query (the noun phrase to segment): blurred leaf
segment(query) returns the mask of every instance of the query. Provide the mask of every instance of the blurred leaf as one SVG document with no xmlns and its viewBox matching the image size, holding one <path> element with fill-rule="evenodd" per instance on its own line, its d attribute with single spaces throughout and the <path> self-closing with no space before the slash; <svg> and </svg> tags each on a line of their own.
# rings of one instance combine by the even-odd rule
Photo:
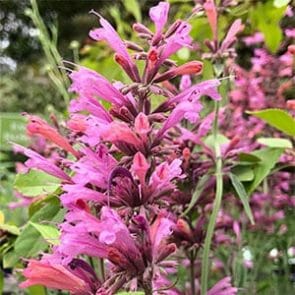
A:
<svg viewBox="0 0 295 295">
<path fill-rule="evenodd" d="M 36 228 L 45 240 L 49 243 L 54 245 L 58 245 L 59 243 L 59 238 L 60 234 L 57 228 L 49 225 L 44 225 L 32 222 L 29 222 L 29 224 Z"/>
<path fill-rule="evenodd" d="M 188 48 L 185 47 L 181 48 L 181 49 L 176 52 L 178 53 L 176 53 L 178 57 L 182 60 L 183 60 L 187 61 L 190 57 L 190 50 Z"/>
<path fill-rule="evenodd" d="M 291 0 L 274 0 L 274 5 L 276 8 L 280 8 L 285 6 L 288 5 Z"/>
<path fill-rule="evenodd" d="M 205 138 L 204 143 L 208 146 L 212 148 L 214 148 L 214 142 L 215 140 L 213 134 L 211 134 Z M 219 145 L 226 144 L 230 142 L 228 138 L 225 136 L 221 134 L 218 134 L 216 140 Z"/>
<path fill-rule="evenodd" d="M 249 194 L 253 192 L 257 187 L 270 173 L 279 159 L 284 150 L 285 149 L 271 148 L 267 148 L 251 153 L 260 158 L 261 158 L 261 162 L 257 163 L 253 170 L 255 176 L 252 182 L 248 183 L 245 185 L 247 193 Z"/>
<path fill-rule="evenodd" d="M 292 148 L 293 146 L 291 141 L 287 139 L 281 138 L 266 138 L 262 137 L 264 138 L 260 138 L 256 141 L 259 143 L 265 145 L 269 147 L 278 148 Z"/>
<path fill-rule="evenodd" d="M 45 295 L 47 294 L 46 290 L 43 286 L 35 285 L 36 286 L 31 286 L 27 289 L 30 295 Z"/>
<path fill-rule="evenodd" d="M 7 232 L 14 235 L 19 235 L 20 232 L 17 226 L 8 224 L 0 224 L 0 230 Z"/>
<path fill-rule="evenodd" d="M 24 195 L 30 197 L 34 197 L 39 196 L 43 194 L 47 194 L 52 193 L 58 189 L 60 185 L 60 180 L 57 178 L 38 170 L 31 170 L 25 174 L 17 174 L 14 185 L 15 189 Z"/>
<path fill-rule="evenodd" d="M 258 157 L 252 154 L 246 153 L 240 153 L 238 157 L 239 157 L 239 161 L 242 162 L 256 163 L 261 161 L 262 160 Z"/>
<path fill-rule="evenodd" d="M 140 6 L 138 0 L 131 0 L 125 1 L 127 0 L 122 0 L 122 2 L 126 10 L 134 16 L 137 22 L 141 22 L 142 20 L 141 11 Z"/>
<path fill-rule="evenodd" d="M 2 294 L 4 286 L 4 273 L 2 269 L 0 269 L 0 294 Z"/>
<path fill-rule="evenodd" d="M 202 176 L 198 182 L 194 192 L 191 199 L 190 203 L 188 207 L 182 214 L 182 216 L 187 215 L 188 212 L 193 208 L 196 203 L 198 199 L 202 193 L 208 180 L 210 179 L 210 176 L 205 174 L 205 175 Z"/>
<path fill-rule="evenodd" d="M 249 201 L 248 196 L 244 187 L 237 176 L 231 173 L 229 173 L 229 176 L 232 184 L 243 205 L 245 212 L 251 223 L 252 224 L 254 224 L 255 223 L 249 203 Z"/>
<path fill-rule="evenodd" d="M 283 35 L 279 23 L 284 15 L 285 11 L 285 6 L 279 8 L 275 7 L 271 1 L 267 1 L 263 3 L 260 2 L 252 8 L 252 12 L 251 16 L 253 25 L 257 27 L 263 34 L 265 38 L 265 43 L 268 48 L 272 53 L 276 52 L 281 42 Z"/>
<path fill-rule="evenodd" d="M 247 113 L 252 115 L 261 119 L 273 127 L 274 127 L 286 134 L 291 136 L 295 136 L 295 120 L 290 114 L 285 111 L 281 109 L 264 109 L 266 110 L 256 111 L 248 111 Z"/>
<path fill-rule="evenodd" d="M 5 217 L 2 211 L 0 211 L 0 224 L 4 224 L 5 218 Z"/>
<path fill-rule="evenodd" d="M 254 175 L 253 168 L 248 166 L 244 166 L 238 165 L 232 168 L 232 173 L 236 175 L 238 177 L 239 181 L 243 182 L 252 181 L 254 179 Z"/>
</svg>

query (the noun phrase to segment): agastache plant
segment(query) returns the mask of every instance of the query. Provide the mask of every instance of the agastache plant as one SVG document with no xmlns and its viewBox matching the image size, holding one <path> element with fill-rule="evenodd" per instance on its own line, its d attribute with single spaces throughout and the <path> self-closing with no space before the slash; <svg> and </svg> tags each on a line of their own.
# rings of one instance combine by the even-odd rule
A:
<svg viewBox="0 0 295 295">
<path fill-rule="evenodd" d="M 218 92 L 219 80 L 215 79 L 194 83 L 191 78 L 200 74 L 203 68 L 202 61 L 191 61 L 178 67 L 171 57 L 182 47 L 192 49 L 191 26 L 187 21 L 178 20 L 168 27 L 169 4 L 161 1 L 157 6 L 150 8 L 149 15 L 155 27 L 154 33 L 140 22 L 133 25 L 133 29 L 146 44 L 145 49 L 134 43 L 122 40 L 109 22 L 92 10 L 98 18 L 100 27 L 89 32 L 93 40 L 106 42 L 114 52 L 114 59 L 131 80 L 129 84 L 109 81 L 97 72 L 77 65 L 69 76 L 72 82 L 69 90 L 77 95 L 71 102 L 69 110 L 70 114 L 66 130 L 62 131 L 37 117 L 28 115 L 28 132 L 32 135 L 45 139 L 56 146 L 58 153 L 54 158 L 47 158 L 30 149 L 15 145 L 15 149 L 28 157 L 26 167 L 41 170 L 60 179 L 62 183 L 61 205 L 66 209 L 64 220 L 59 226 L 61 234 L 59 243 L 53 247 L 50 254 L 44 254 L 40 260 L 30 260 L 22 274 L 26 279 L 20 286 L 24 288 L 35 285 L 66 291 L 76 295 L 97 294 L 114 294 L 121 290 L 142 291 L 146 294 L 200 294 L 219 295 L 234 295 L 238 289 L 232 286 L 230 277 L 225 277 L 208 290 L 209 255 L 216 220 L 220 207 L 223 190 L 223 173 L 222 158 L 229 158 L 237 156 L 235 137 L 223 150 L 216 142 L 213 148 L 202 141 L 212 130 L 215 142 L 218 134 L 218 118 L 223 115 L 219 108 L 221 97 Z M 214 57 L 219 58 L 233 51 L 231 47 L 235 40 L 235 36 L 242 28 L 240 20 L 234 23 L 222 43 L 218 43 L 216 32 L 216 9 L 213 1 L 207 1 L 204 6 L 214 37 L 213 43 L 208 44 Z M 188 267 L 187 282 L 183 290 L 176 288 L 179 266 Z M 216 102 L 215 112 L 204 117 L 200 114 L 203 107 L 202 97 Z M 166 99 L 153 109 L 151 101 L 157 94 Z M 197 205 L 193 198 L 197 192 L 196 186 L 205 190 Z M 182 78 L 178 87 L 172 84 L 170 80 L 176 77 Z M 136 65 L 140 62 L 145 63 L 141 72 Z M 234 231 L 239 236 L 239 227 L 235 222 Z M 213 211 L 207 230 L 208 214 Z M 202 268 L 200 273 L 200 258 L 203 254 Z M 107 109 L 102 102 L 108 102 L 111 106 Z M 216 185 L 216 195 L 211 189 Z"/>
</svg>

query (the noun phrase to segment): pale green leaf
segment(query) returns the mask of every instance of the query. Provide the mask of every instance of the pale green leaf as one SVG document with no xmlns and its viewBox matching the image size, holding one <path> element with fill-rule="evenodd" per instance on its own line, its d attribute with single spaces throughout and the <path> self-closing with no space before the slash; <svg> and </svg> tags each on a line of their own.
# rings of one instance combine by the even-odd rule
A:
<svg viewBox="0 0 295 295">
<path fill-rule="evenodd" d="M 285 6 L 288 5 L 291 0 L 274 0 L 274 5 L 276 8 L 280 8 Z"/>
<path fill-rule="evenodd" d="M 57 178 L 47 174 L 41 171 L 35 170 L 31 170 L 25 174 L 17 174 L 14 185 L 15 189 L 24 195 L 28 197 L 34 197 L 46 194 L 52 193 L 58 189 L 60 185 L 60 180 Z"/>
<path fill-rule="evenodd" d="M 123 5 L 124 5 L 126 10 L 134 16 L 137 22 L 141 22 L 142 18 L 141 13 L 141 9 L 139 4 L 139 0 L 122 0 Z"/>
<path fill-rule="evenodd" d="M 252 115 L 261 119 L 273 127 L 274 127 L 279 130 L 286 134 L 291 136 L 295 136 L 295 120 L 290 114 L 285 111 L 281 109 L 264 109 L 266 110 L 256 111 L 248 111 L 247 113 Z"/>
<path fill-rule="evenodd" d="M 269 147 L 278 148 L 292 148 L 293 146 L 291 141 L 287 139 L 281 138 L 260 138 L 256 141 L 258 141 L 258 143 L 265 145 Z"/>
<path fill-rule="evenodd" d="M 229 175 L 232 185 L 240 199 L 242 203 L 246 214 L 252 224 L 254 224 L 255 223 L 249 203 L 249 201 L 248 196 L 244 187 L 237 176 L 231 173 L 229 173 Z"/>
<path fill-rule="evenodd" d="M 198 183 L 191 199 L 190 203 L 188 207 L 182 214 L 183 217 L 185 215 L 193 208 L 197 201 L 204 189 L 206 184 L 210 177 L 210 176 L 205 174 L 205 175 L 202 176 L 198 182 Z"/>
<path fill-rule="evenodd" d="M 57 228 L 49 225 L 45 225 L 32 222 L 29 222 L 29 224 L 33 226 L 36 230 L 37 229 L 44 239 L 49 243 L 54 245 L 58 245 L 59 243 L 59 238 L 60 234 Z"/>
</svg>

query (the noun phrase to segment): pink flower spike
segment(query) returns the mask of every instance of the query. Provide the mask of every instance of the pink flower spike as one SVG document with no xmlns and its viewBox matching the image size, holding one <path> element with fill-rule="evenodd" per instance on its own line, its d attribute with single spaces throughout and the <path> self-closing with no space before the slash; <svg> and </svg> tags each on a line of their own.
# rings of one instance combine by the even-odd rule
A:
<svg viewBox="0 0 295 295">
<path fill-rule="evenodd" d="M 213 40 L 216 41 L 217 41 L 217 21 L 218 13 L 215 5 L 214 0 L 207 0 L 203 6 L 207 16 L 213 35 Z"/>
<path fill-rule="evenodd" d="M 189 86 L 190 88 L 192 83 L 191 80 L 190 75 L 183 75 L 181 78 L 179 87 L 180 91 L 183 91 L 189 88 Z"/>
<path fill-rule="evenodd" d="M 148 170 L 150 167 L 150 165 L 145 157 L 142 153 L 139 152 L 135 154 L 133 159 L 133 163 L 131 167 L 131 169 L 135 175 L 139 178 L 140 182 L 142 185 L 145 184 L 145 180 L 146 174 Z"/>
<path fill-rule="evenodd" d="M 28 115 L 29 122 L 27 125 L 27 130 L 30 136 L 35 134 L 40 135 L 46 139 L 54 143 L 58 146 L 70 153 L 74 155 L 77 159 L 79 156 L 79 152 L 74 149 L 73 148 L 66 138 L 60 135 L 56 129 L 50 126 L 47 122 L 36 116 Z"/>
<path fill-rule="evenodd" d="M 155 23 L 156 31 L 152 41 L 153 44 L 155 44 L 160 41 L 161 35 L 164 27 L 167 21 L 168 17 L 169 10 L 170 6 L 168 2 L 159 2 L 159 4 L 158 5 L 151 8 L 149 12 L 149 15 L 152 21 Z"/>
</svg>

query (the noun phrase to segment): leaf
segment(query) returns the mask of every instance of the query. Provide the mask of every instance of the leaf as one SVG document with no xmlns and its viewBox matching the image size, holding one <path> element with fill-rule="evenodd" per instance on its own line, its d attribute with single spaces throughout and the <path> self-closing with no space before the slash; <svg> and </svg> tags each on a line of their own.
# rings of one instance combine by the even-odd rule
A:
<svg viewBox="0 0 295 295">
<path fill-rule="evenodd" d="M 29 173 L 23 174 L 18 174 L 16 177 L 14 185 L 15 189 L 26 196 L 31 197 L 35 197 L 44 194 L 48 194 L 52 193 L 58 189 L 60 185 L 60 180 L 57 178 L 47 174 L 41 171 L 35 170 L 30 170 Z"/>
<path fill-rule="evenodd" d="M 20 233 L 20 232 L 17 226 L 8 224 L 0 224 L 0 230 L 3 231 L 7 232 L 14 235 L 19 235 Z"/>
<path fill-rule="evenodd" d="M 280 8 L 285 6 L 288 5 L 291 0 L 274 0 L 274 1 L 273 5 L 277 8 Z"/>
<path fill-rule="evenodd" d="M 59 238 L 60 234 L 57 228 L 49 225 L 44 225 L 32 222 L 29 222 L 29 224 L 36 228 L 45 240 L 49 243 L 54 245 L 58 245 L 59 243 Z"/>
<path fill-rule="evenodd" d="M 230 142 L 230 140 L 225 136 L 221 134 L 218 134 L 217 136 L 217 140 L 216 140 L 219 145 L 226 144 Z M 214 136 L 215 135 L 211 134 L 205 138 L 204 143 L 208 146 L 212 148 L 214 148 Z"/>
<path fill-rule="evenodd" d="M 34 286 L 30 286 L 27 290 L 28 290 L 30 295 L 45 295 L 47 294 L 46 290 L 43 286 L 35 285 Z"/>
<path fill-rule="evenodd" d="M 236 175 L 241 182 L 253 181 L 252 180 L 254 179 L 254 175 L 253 168 L 250 166 L 236 165 L 238 166 L 233 167 L 231 172 Z"/>
<path fill-rule="evenodd" d="M 3 292 L 4 286 L 4 271 L 3 273 L 2 269 L 0 269 L 0 294 L 4 293 Z"/>
<path fill-rule="evenodd" d="M 20 235 L 17 238 L 15 242 L 14 249 L 15 252 L 18 257 L 33 257 L 37 255 L 40 251 L 44 251 L 48 246 L 44 239 L 38 230 L 28 223 L 27 223 Z M 48 200 L 41 209 L 34 214 L 29 221 L 36 223 L 40 223 L 45 221 L 58 222 L 62 220 L 64 214 L 64 210 L 60 209 L 60 204 L 58 198 L 55 197 Z"/>
<path fill-rule="evenodd" d="M 126 10 L 134 16 L 137 22 L 141 22 L 142 19 L 140 6 L 138 0 L 131 0 L 125 1 L 127 0 L 122 0 L 123 5 L 124 5 Z"/>
<path fill-rule="evenodd" d="M 252 115 L 261 119 L 273 127 L 274 127 L 279 130 L 286 134 L 291 136 L 295 136 L 295 120 L 290 114 L 285 111 L 281 109 L 264 109 L 266 110 L 256 111 L 248 111 L 247 113 Z"/>
<path fill-rule="evenodd" d="M 240 162 L 247 162 L 253 164 L 260 162 L 261 160 L 260 158 L 252 154 L 248 153 L 240 153 L 238 157 Z"/>
<path fill-rule="evenodd" d="M 210 176 L 206 174 L 202 176 L 198 182 L 198 183 L 194 192 L 192 198 L 188 207 L 182 214 L 183 217 L 185 215 L 193 208 L 197 201 L 204 189 L 206 184 L 210 177 Z"/>
<path fill-rule="evenodd" d="M 264 179 L 266 177 L 270 174 L 271 170 L 272 170 L 279 159 L 284 150 L 283 149 L 273 148 L 267 148 L 251 153 L 260 158 L 261 158 L 261 162 L 257 163 L 253 170 L 255 176 L 252 182 L 248 183 L 245 185 L 247 193 L 250 194 L 257 188 Z"/>
<path fill-rule="evenodd" d="M 248 196 L 244 187 L 237 176 L 231 173 L 229 173 L 229 176 L 232 184 L 243 205 L 245 212 L 251 223 L 252 224 L 254 224 L 255 223 L 249 203 L 249 201 Z"/>
<path fill-rule="evenodd" d="M 293 146 L 291 141 L 287 139 L 281 138 L 260 138 L 256 141 L 259 143 L 265 145 L 269 147 L 278 148 L 292 148 Z"/>
</svg>

